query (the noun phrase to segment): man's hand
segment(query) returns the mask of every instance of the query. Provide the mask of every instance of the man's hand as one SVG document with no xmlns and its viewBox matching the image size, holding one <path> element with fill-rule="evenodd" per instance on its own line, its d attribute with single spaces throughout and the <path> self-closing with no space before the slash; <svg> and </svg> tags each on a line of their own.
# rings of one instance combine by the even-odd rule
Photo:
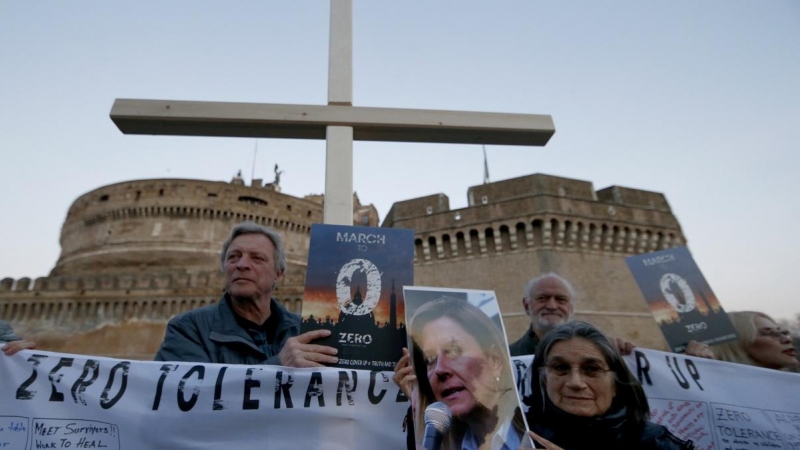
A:
<svg viewBox="0 0 800 450">
<path fill-rule="evenodd" d="M 539 444 L 544 446 L 545 449 L 550 450 L 563 450 L 562 448 L 554 444 L 548 440 L 540 436 L 532 431 L 527 431 L 530 438 Z M 529 450 L 524 447 L 520 447 L 519 450 Z"/>
<path fill-rule="evenodd" d="M 413 369 L 409 363 L 410 361 L 410 356 L 407 348 L 403 348 L 403 355 L 397 363 L 394 369 L 393 381 L 396 383 L 407 398 L 412 399 L 412 386 L 415 381 L 416 383 L 416 376 L 413 372 Z"/>
<path fill-rule="evenodd" d="M 31 341 L 24 340 L 15 341 L 9 342 L 1 349 L 3 353 L 8 356 L 15 354 L 21 350 L 32 349 L 36 349 L 36 343 Z"/>
<path fill-rule="evenodd" d="M 686 348 L 685 354 L 692 356 L 710 359 L 716 359 L 712 348 L 706 344 L 694 340 L 690 340 Z"/>
<path fill-rule="evenodd" d="M 334 364 L 338 362 L 337 354 L 338 350 L 332 347 L 321 345 L 311 344 L 312 341 L 329 336 L 331 334 L 330 330 L 319 329 L 307 332 L 303 334 L 288 339 L 279 354 L 280 363 L 284 366 L 301 368 L 306 367 L 324 367 L 325 363 Z"/>
<path fill-rule="evenodd" d="M 614 338 L 617 348 L 619 353 L 624 356 L 629 355 L 633 352 L 634 347 L 635 347 L 633 343 L 624 340 L 620 338 Z"/>
</svg>

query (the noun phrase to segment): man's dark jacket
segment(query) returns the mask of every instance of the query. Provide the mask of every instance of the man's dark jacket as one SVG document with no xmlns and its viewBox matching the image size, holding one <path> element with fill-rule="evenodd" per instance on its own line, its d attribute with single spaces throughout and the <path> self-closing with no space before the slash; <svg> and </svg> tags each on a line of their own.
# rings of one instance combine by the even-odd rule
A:
<svg viewBox="0 0 800 450">
<path fill-rule="evenodd" d="M 168 324 L 164 340 L 155 358 L 156 361 L 175 361 L 238 364 L 280 365 L 279 353 L 288 338 L 298 335 L 300 330 L 300 317 L 284 309 L 277 300 L 271 298 L 271 314 L 276 314 L 278 319 L 273 341 L 263 347 L 256 344 L 247 331 L 239 325 L 230 304 L 230 300 L 226 293 L 218 303 L 184 313 L 173 318 Z"/>
<path fill-rule="evenodd" d="M 518 356 L 531 355 L 535 354 L 539 341 L 538 337 L 535 334 L 532 329 L 529 329 L 520 339 L 509 345 L 510 356 Z"/>
</svg>

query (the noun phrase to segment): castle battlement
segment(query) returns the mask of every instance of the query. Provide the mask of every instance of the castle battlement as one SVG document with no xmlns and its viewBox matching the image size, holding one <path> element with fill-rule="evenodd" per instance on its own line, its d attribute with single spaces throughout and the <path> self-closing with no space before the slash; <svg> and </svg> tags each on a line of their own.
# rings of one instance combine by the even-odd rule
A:
<svg viewBox="0 0 800 450">
<path fill-rule="evenodd" d="M 416 263 L 424 263 L 453 259 L 495 255 L 531 249 L 557 249 L 624 254 L 628 255 L 648 252 L 686 244 L 681 229 L 663 194 L 614 186 L 596 192 L 590 182 L 540 174 L 528 176 L 471 187 L 468 192 L 469 207 L 450 210 L 447 195 L 437 194 L 395 203 L 382 226 L 415 229 Z"/>
<path fill-rule="evenodd" d="M 96 189 L 79 197 L 71 206 L 61 232 L 61 255 L 50 275 L 71 275 L 91 273 L 123 273 L 164 270 L 179 267 L 191 272 L 214 270 L 218 265 L 219 250 L 232 226 L 243 221 L 251 221 L 274 228 L 284 237 L 288 263 L 294 266 L 305 266 L 306 252 L 309 244 L 311 224 L 322 221 L 322 203 L 281 194 L 271 186 L 263 187 L 258 179 L 253 186 L 246 186 L 237 178 L 231 183 L 176 179 L 137 180 L 118 183 Z"/>
<path fill-rule="evenodd" d="M 685 245 L 685 241 L 678 230 L 658 227 L 629 226 L 610 221 L 587 220 L 579 217 L 548 213 L 517 218 L 509 221 L 493 221 L 483 226 L 466 226 L 444 231 L 417 233 L 415 240 L 415 264 L 462 258 L 470 259 L 479 256 L 500 256 L 506 253 L 537 249 L 552 249 L 624 254 L 629 255 L 644 253 Z"/>
<path fill-rule="evenodd" d="M 27 277 L 18 279 L 6 278 L 0 280 L 0 297 L 3 293 L 30 294 L 53 292 L 138 290 L 159 290 L 218 287 L 224 285 L 224 276 L 220 271 L 215 272 L 199 272 L 193 273 L 179 272 L 155 274 L 116 274 L 61 276 L 40 277 L 33 280 Z"/>
</svg>

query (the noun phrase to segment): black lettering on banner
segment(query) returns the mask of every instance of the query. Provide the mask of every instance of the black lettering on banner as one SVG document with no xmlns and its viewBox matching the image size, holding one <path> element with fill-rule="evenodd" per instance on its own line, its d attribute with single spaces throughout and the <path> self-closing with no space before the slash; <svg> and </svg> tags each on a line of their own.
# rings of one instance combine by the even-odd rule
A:
<svg viewBox="0 0 800 450">
<path fill-rule="evenodd" d="M 752 418 L 745 411 L 741 411 L 730 409 L 725 408 L 715 407 L 715 420 L 718 421 L 747 422 L 752 422 Z"/>
<path fill-rule="evenodd" d="M 636 350 L 634 352 L 636 360 L 637 372 L 637 377 L 640 383 L 644 384 L 646 379 L 647 386 L 652 386 L 653 384 L 651 379 L 649 375 L 650 366 L 649 362 L 644 353 L 640 351 Z"/>
<path fill-rule="evenodd" d="M 688 390 L 690 387 L 690 385 L 686 378 L 682 373 L 678 364 L 677 357 L 672 357 L 674 364 L 674 369 L 672 363 L 670 363 L 670 355 L 665 356 L 667 363 L 669 367 L 676 379 L 676 380 L 681 387 Z"/>
<path fill-rule="evenodd" d="M 48 357 L 47 355 L 35 354 L 27 358 L 27 362 L 32 363 L 33 367 L 31 376 L 18 387 L 16 391 L 16 399 L 21 400 L 32 400 L 37 391 L 28 390 L 28 389 L 38 377 L 37 368 L 41 362 L 41 360 Z"/>
<path fill-rule="evenodd" d="M 177 399 L 178 405 L 181 411 L 186 412 L 191 410 L 197 402 L 199 395 L 200 387 L 204 378 L 205 371 L 205 367 L 200 365 L 195 365 L 183 376 L 179 383 L 177 394 Z M 198 384 L 194 387 L 191 398 L 187 401 L 184 396 L 185 387 L 188 379 L 197 372 Z"/>
<path fill-rule="evenodd" d="M 368 398 L 371 404 L 378 404 L 382 400 L 386 393 L 386 389 L 382 389 L 378 395 L 373 394 L 376 386 L 377 375 L 380 374 L 384 383 L 388 382 L 388 376 L 381 372 L 372 371 L 370 374 L 370 383 L 368 393 Z M 406 401 L 405 396 L 402 392 L 402 390 L 400 390 L 396 401 L 399 402 Z M 402 395 L 404 399 L 399 398 Z"/>
<path fill-rule="evenodd" d="M 85 364 L 81 375 L 72 386 L 71 391 L 75 403 L 81 402 L 83 405 L 87 405 L 86 399 L 85 399 L 83 394 L 88 386 L 94 383 L 98 377 L 99 373 L 99 361 L 91 359 L 88 359 Z M 87 379 L 91 371 L 91 378 L 87 380 Z"/>
<path fill-rule="evenodd" d="M 115 405 L 121 398 L 125 392 L 127 387 L 127 379 L 131 364 L 129 361 L 124 361 L 115 365 L 110 372 L 108 381 L 102 392 L 100 399 L 100 406 L 104 409 L 109 409 Z M 109 393 L 114 383 L 117 371 L 122 370 L 121 379 L 121 385 L 119 390 L 115 396 L 109 401 Z"/>
<path fill-rule="evenodd" d="M 163 386 L 169 372 L 177 369 L 180 366 L 176 364 L 164 364 L 160 369 L 162 373 L 157 384 L 157 387 L 153 404 L 152 410 L 156 411 L 159 407 L 163 391 Z"/>
<path fill-rule="evenodd" d="M 34 422 L 34 436 L 40 436 L 51 435 L 56 433 L 60 427 L 45 427 L 45 424 L 40 422 Z"/>
<path fill-rule="evenodd" d="M 323 387 L 322 376 L 321 372 L 316 371 L 312 373 L 306 392 L 304 403 L 304 407 L 306 408 L 310 407 L 312 397 L 317 397 L 319 407 L 325 407 L 323 392 Z"/>
<path fill-rule="evenodd" d="M 685 361 L 687 369 L 691 377 L 697 385 L 700 390 L 704 390 L 702 386 L 701 386 L 699 382 L 700 376 L 698 370 L 692 360 L 686 359 Z"/>
<path fill-rule="evenodd" d="M 50 372 L 48 377 L 51 384 L 51 395 L 48 401 L 55 402 L 63 402 L 64 398 L 64 394 L 60 392 L 56 389 L 56 383 L 60 383 L 61 379 L 63 378 L 63 374 L 56 376 L 56 373 L 63 367 L 71 367 L 74 361 L 74 358 L 66 358 L 62 357 L 52 370 Z"/>
<path fill-rule="evenodd" d="M 251 399 L 251 393 L 252 389 L 261 387 L 261 382 L 258 380 L 254 380 L 253 377 L 254 368 L 247 368 L 244 387 L 243 409 L 246 410 L 258 409 L 259 405 L 259 400 L 255 399 Z"/>
<path fill-rule="evenodd" d="M 291 373 L 287 371 L 287 379 L 286 383 L 283 383 L 283 371 L 278 371 L 276 374 L 276 380 L 274 396 L 274 409 L 280 409 L 281 401 L 281 395 L 282 393 L 287 408 L 293 408 L 293 404 L 290 393 L 290 389 L 294 381 Z"/>
<path fill-rule="evenodd" d="M 354 393 L 357 386 L 357 371 L 351 371 L 352 375 L 352 384 L 350 383 L 350 379 L 348 376 L 347 371 L 339 371 L 339 383 L 338 383 L 336 400 L 337 406 L 342 406 L 342 397 L 343 391 L 346 391 L 347 399 L 349 405 L 354 405 L 354 401 L 351 394 Z"/>
<path fill-rule="evenodd" d="M 221 400 L 222 382 L 228 366 L 221 367 L 216 379 L 215 385 L 213 407 L 213 411 L 223 410 L 227 409 L 223 401 Z"/>
</svg>

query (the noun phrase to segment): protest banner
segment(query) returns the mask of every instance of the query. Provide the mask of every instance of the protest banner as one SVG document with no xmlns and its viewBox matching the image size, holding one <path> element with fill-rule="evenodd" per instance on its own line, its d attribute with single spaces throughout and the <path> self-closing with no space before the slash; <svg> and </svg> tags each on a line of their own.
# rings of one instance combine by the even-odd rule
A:
<svg viewBox="0 0 800 450">
<path fill-rule="evenodd" d="M 9 450 L 104 448 L 109 450 L 188 449 L 217 449 L 223 446 L 240 449 L 287 448 L 322 449 L 405 449 L 403 422 L 409 403 L 391 380 L 392 373 L 337 369 L 292 369 L 283 367 L 129 361 L 33 350 L 8 357 L 0 354 L 0 449 Z M 653 421 L 665 425 L 681 438 L 693 440 L 699 449 L 742 450 L 771 448 L 793 450 L 800 448 L 800 375 L 637 348 L 626 360 L 635 376 L 641 380 L 650 403 Z M 522 393 L 536 386 L 528 370 L 532 356 L 513 358 L 512 367 Z"/>
<path fill-rule="evenodd" d="M 656 252 L 626 257 L 626 262 L 669 346 L 672 351 L 682 353 L 690 340 L 712 345 L 736 339 L 736 333 L 731 322 L 686 247 L 677 247 Z"/>
<path fill-rule="evenodd" d="M 391 379 L 391 373 L 325 368 L 318 370 L 281 367 L 162 362 L 125 361 L 99 357 L 35 351 L 23 351 L 10 357 L 0 354 L 0 450 L 104 448 L 109 450 L 184 449 L 218 449 L 223 446 L 240 449 L 287 448 L 320 449 L 346 449 L 403 448 L 405 441 L 403 422 L 409 403 Z"/>
<path fill-rule="evenodd" d="M 331 346 L 337 349 L 339 362 L 334 366 L 362 370 L 391 370 L 401 356 L 406 337 L 402 286 L 413 284 L 414 256 L 413 242 L 414 234 L 412 230 L 315 224 L 312 227 L 304 296 L 301 331 L 305 332 L 320 329 L 331 330 L 330 337 L 317 340 L 315 344 Z"/>
<path fill-rule="evenodd" d="M 667 427 L 679 437 L 693 440 L 698 450 L 745 450 L 771 448 L 791 450 L 800 450 L 800 374 L 692 357 L 659 351 L 635 349 L 634 353 L 626 358 L 630 368 L 642 384 L 650 404 L 652 420 Z"/>
</svg>

